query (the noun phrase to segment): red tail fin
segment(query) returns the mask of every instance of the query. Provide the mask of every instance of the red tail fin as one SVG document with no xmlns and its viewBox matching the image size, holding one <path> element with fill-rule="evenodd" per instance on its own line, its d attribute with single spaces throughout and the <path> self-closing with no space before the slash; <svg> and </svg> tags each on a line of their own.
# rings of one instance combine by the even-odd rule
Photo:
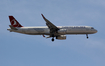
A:
<svg viewBox="0 0 105 66">
<path fill-rule="evenodd" d="M 9 18 L 10 22 L 13 27 L 24 27 L 20 24 L 19 23 L 13 16 L 9 16 Z"/>
</svg>

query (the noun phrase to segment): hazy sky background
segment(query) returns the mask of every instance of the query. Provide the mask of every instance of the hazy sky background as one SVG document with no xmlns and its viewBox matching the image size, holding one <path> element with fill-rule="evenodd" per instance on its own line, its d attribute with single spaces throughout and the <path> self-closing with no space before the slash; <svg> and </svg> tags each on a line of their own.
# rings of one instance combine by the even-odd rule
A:
<svg viewBox="0 0 105 66">
<path fill-rule="evenodd" d="M 105 0 L 0 0 L 0 66 L 105 66 Z M 44 16 L 57 26 L 64 26 L 83 25 L 92 26 L 99 31 L 98 32 L 98 33 L 90 35 L 89 34 L 89 39 L 86 39 L 86 35 L 67 35 L 67 39 L 65 40 L 56 40 L 53 42 L 52 43 L 51 38 L 49 39 L 44 38 L 40 35 L 28 35 L 11 32 L 7 31 L 7 27 L 8 29 L 10 24 L 8 16 L 11 15 L 12 15 L 24 26 L 46 26 L 44 21 L 41 15 L 41 13 L 45 15 Z"/>
</svg>

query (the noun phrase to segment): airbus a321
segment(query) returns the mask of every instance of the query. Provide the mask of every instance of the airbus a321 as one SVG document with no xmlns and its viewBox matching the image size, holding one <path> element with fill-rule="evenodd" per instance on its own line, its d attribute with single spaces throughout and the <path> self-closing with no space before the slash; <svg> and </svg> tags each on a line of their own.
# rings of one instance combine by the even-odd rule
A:
<svg viewBox="0 0 105 66">
<path fill-rule="evenodd" d="M 45 38 L 53 38 L 50 40 L 54 41 L 54 37 L 57 39 L 61 40 L 65 40 L 66 39 L 66 35 L 69 34 L 85 34 L 88 39 L 88 34 L 92 34 L 97 33 L 97 30 L 92 27 L 88 26 L 56 26 L 47 19 L 45 18 L 43 14 L 41 14 L 46 23 L 47 26 L 43 26 L 29 27 L 23 27 L 13 16 L 9 16 L 9 19 L 11 24 L 10 26 L 9 24 L 10 28 L 6 30 L 9 30 L 11 32 L 15 32 L 24 34 L 33 35 L 43 35 L 43 37 L 46 37 L 44 35 L 49 35 Z"/>
</svg>

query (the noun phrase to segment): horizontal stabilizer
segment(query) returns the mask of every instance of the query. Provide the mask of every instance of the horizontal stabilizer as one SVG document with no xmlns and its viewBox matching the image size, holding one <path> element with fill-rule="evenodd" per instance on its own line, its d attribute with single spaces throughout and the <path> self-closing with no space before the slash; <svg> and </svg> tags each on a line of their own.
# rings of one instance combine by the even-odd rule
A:
<svg viewBox="0 0 105 66">
<path fill-rule="evenodd" d="M 16 30 L 18 29 L 16 28 L 11 25 L 9 25 L 10 28 Z"/>
</svg>

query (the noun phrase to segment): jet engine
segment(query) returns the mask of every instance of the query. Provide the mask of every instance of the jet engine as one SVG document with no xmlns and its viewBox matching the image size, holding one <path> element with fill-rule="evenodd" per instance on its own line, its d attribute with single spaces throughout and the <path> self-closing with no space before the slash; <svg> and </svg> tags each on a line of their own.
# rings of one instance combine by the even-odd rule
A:
<svg viewBox="0 0 105 66">
<path fill-rule="evenodd" d="M 56 39 L 63 40 L 67 39 L 66 38 L 66 35 L 59 35 L 61 36 L 57 36 Z"/>
<path fill-rule="evenodd" d="M 65 29 L 61 29 L 57 31 L 59 32 L 57 33 L 64 34 L 68 31 Z"/>
</svg>

